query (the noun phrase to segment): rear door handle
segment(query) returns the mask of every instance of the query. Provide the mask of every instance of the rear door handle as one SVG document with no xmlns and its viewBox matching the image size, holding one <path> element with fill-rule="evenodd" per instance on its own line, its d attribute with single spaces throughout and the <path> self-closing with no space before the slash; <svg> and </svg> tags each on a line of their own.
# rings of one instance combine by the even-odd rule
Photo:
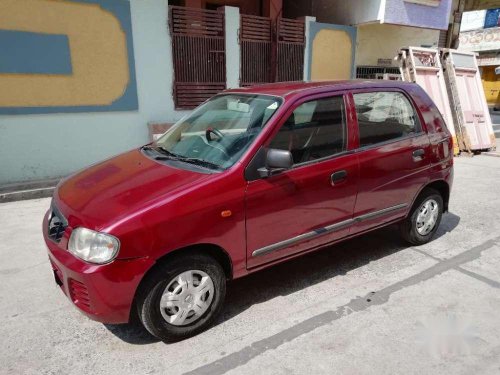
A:
<svg viewBox="0 0 500 375">
<path fill-rule="evenodd" d="M 347 171 L 345 170 L 340 170 L 342 171 L 337 171 L 332 174 L 331 177 L 331 184 L 334 185 L 346 179 L 347 175 Z"/>
<path fill-rule="evenodd" d="M 418 150 L 414 150 L 412 154 L 413 158 L 414 161 L 418 161 L 422 160 L 425 154 L 425 150 L 423 149 L 416 149 Z"/>
</svg>

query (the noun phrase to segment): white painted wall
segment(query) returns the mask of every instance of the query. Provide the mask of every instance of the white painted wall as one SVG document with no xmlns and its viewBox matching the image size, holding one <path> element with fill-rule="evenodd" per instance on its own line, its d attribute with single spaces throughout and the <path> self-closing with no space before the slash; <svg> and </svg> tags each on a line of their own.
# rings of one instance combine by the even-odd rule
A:
<svg viewBox="0 0 500 375">
<path fill-rule="evenodd" d="M 401 47 L 408 46 L 420 46 L 424 45 L 428 46 L 437 45 L 439 37 L 439 31 L 435 30 L 384 24 L 367 24 L 358 26 L 356 58 L 356 65 L 377 65 L 378 58 L 387 59 L 391 59 L 395 57 Z M 393 61 L 393 66 L 397 67 L 397 62 Z"/>
<path fill-rule="evenodd" d="M 17 182 L 62 176 L 115 154 L 148 142 L 147 122 L 175 122 L 187 112 L 175 111 L 172 96 L 172 86 L 173 74 L 170 38 L 167 30 L 168 6 L 167 0 L 130 0 L 139 106 L 139 111 L 123 112 L 0 116 L 0 185 Z"/>
</svg>

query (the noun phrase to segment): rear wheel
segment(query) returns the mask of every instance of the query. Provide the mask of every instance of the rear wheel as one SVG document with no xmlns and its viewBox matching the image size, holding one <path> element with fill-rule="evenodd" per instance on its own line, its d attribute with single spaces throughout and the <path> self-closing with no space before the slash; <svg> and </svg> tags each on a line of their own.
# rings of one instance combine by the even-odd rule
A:
<svg viewBox="0 0 500 375">
<path fill-rule="evenodd" d="M 427 188 L 423 190 L 415 202 L 407 218 L 401 223 L 400 228 L 402 236 L 406 241 L 414 245 L 421 245 L 430 241 L 440 224 L 444 206 L 442 196 L 434 189 Z"/>
<path fill-rule="evenodd" d="M 197 334 L 209 327 L 211 323 L 220 311 L 224 300 L 226 288 L 226 281 L 224 272 L 220 264 L 210 257 L 202 254 L 192 254 L 185 256 L 180 256 L 162 264 L 150 274 L 140 290 L 137 304 L 139 318 L 146 329 L 153 335 L 166 342 L 181 340 Z"/>
</svg>

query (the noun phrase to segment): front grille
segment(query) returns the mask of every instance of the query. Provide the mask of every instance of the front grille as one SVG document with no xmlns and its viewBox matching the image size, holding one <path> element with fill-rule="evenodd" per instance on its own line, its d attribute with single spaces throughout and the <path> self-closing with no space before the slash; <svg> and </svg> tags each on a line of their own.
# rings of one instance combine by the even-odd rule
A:
<svg viewBox="0 0 500 375">
<path fill-rule="evenodd" d="M 89 295 L 86 286 L 82 283 L 72 279 L 69 279 L 68 282 L 70 296 L 75 305 L 86 311 L 91 311 L 91 305 Z"/>
<path fill-rule="evenodd" d="M 66 218 L 61 214 L 55 205 L 52 204 L 51 208 L 51 212 L 49 216 L 48 223 L 48 227 L 47 229 L 49 238 L 57 243 L 60 242 L 64 232 L 68 225 Z"/>
</svg>

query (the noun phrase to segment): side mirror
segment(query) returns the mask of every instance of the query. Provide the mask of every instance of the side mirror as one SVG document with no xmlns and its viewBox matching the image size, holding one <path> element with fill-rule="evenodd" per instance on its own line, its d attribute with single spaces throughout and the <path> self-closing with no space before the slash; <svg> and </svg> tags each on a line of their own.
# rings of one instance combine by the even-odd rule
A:
<svg viewBox="0 0 500 375">
<path fill-rule="evenodd" d="M 259 175 L 263 178 L 269 177 L 276 174 L 284 171 L 291 168 L 293 164 L 293 160 L 291 152 L 286 150 L 274 149 L 268 149 L 266 157 L 265 167 L 259 168 L 258 171 Z"/>
</svg>

